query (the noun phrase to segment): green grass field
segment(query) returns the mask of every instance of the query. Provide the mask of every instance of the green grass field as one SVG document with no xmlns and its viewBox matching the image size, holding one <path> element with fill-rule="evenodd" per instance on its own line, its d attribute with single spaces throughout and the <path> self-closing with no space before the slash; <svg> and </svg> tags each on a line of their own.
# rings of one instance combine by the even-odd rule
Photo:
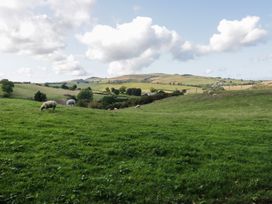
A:
<svg viewBox="0 0 272 204">
<path fill-rule="evenodd" d="M 58 89 L 49 87 L 34 85 L 36 84 L 15 84 L 14 90 L 12 94 L 12 97 L 16 98 L 29 99 L 34 98 L 34 94 L 39 90 L 44 93 L 46 93 L 48 99 L 61 99 L 66 98 L 65 95 L 65 94 L 76 95 L 78 94 L 78 91 L 74 91 L 61 89 L 60 88 Z"/>
<path fill-rule="evenodd" d="M 272 90 L 268 90 L 232 91 L 213 96 L 199 94 L 168 98 L 145 106 L 140 109 L 131 108 L 114 111 L 97 110 L 62 106 L 57 107 L 56 112 L 39 112 L 40 104 L 32 101 L 16 99 L 0 99 L 0 203 L 272 203 L 272 147 Z"/>
<path fill-rule="evenodd" d="M 177 90 L 182 90 L 184 89 L 188 90 L 188 93 L 202 93 L 202 89 L 200 88 L 189 86 L 172 85 L 166 84 L 158 84 L 146 83 L 134 82 L 130 82 L 128 83 L 116 83 L 112 84 L 106 83 L 80 83 L 78 86 L 78 87 L 83 88 L 90 87 L 95 91 L 105 91 L 106 86 L 107 87 L 111 88 L 111 87 L 119 89 L 121 86 L 125 86 L 127 88 L 141 88 L 143 92 L 150 92 L 150 88 L 152 87 L 159 90 L 169 91 L 171 92 Z"/>
<path fill-rule="evenodd" d="M 79 92 L 79 90 L 75 90 L 75 91 L 58 88 L 47 87 L 45 86 L 40 86 L 33 84 L 15 84 L 15 86 L 11 96 L 12 98 L 27 99 L 32 99 L 34 98 L 34 94 L 38 91 L 40 91 L 46 94 L 48 100 L 56 100 L 67 99 L 67 94 L 69 95 L 76 96 Z M 94 99 L 97 100 L 103 97 L 103 95 L 99 94 L 94 94 Z M 0 97 L 3 95 L 2 91 L 0 88 Z"/>
<path fill-rule="evenodd" d="M 238 84 L 242 84 L 250 82 L 246 80 L 232 79 L 225 79 L 217 77 L 198 76 L 192 75 L 167 74 L 161 73 L 152 73 L 150 74 L 144 74 L 126 75 L 110 78 L 90 78 L 86 80 L 91 81 L 99 81 L 103 83 L 107 83 L 108 81 L 115 82 L 119 81 L 126 82 L 143 82 L 155 84 L 160 83 L 158 84 L 163 84 L 176 83 L 174 84 L 180 83 L 184 85 L 205 85 L 214 83 L 220 80 L 222 81 L 222 79 L 225 83 Z"/>
</svg>

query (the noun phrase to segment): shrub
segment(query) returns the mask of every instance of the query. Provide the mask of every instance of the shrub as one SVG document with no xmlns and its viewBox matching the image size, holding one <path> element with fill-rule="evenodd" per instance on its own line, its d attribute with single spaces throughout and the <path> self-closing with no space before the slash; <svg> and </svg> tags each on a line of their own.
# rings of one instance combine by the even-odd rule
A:
<svg viewBox="0 0 272 204">
<path fill-rule="evenodd" d="M 69 87 L 65 84 L 67 83 L 63 83 L 61 86 L 62 89 L 69 89 Z"/>
<path fill-rule="evenodd" d="M 121 86 L 119 89 L 120 93 L 124 94 L 125 92 L 126 94 L 126 87 L 125 86 Z"/>
<path fill-rule="evenodd" d="M 150 89 L 151 94 L 152 93 L 158 92 L 156 91 L 158 90 L 152 87 Z"/>
<path fill-rule="evenodd" d="M 85 89 L 83 89 L 78 93 L 77 97 L 79 106 L 86 107 L 88 107 L 88 105 L 93 99 L 93 93 L 90 87 L 89 87 Z"/>
<path fill-rule="evenodd" d="M 0 84 L 2 84 L 2 91 L 4 92 L 3 96 L 5 97 L 9 97 L 13 91 L 14 84 L 13 82 L 8 80 L 9 79 L 4 79 L 0 81 Z"/>
<path fill-rule="evenodd" d="M 70 86 L 70 90 L 76 90 L 77 89 L 77 85 L 75 83 L 71 88 Z"/>
<path fill-rule="evenodd" d="M 128 88 L 126 91 L 126 92 L 128 95 L 141 96 L 141 94 L 142 90 L 139 88 Z"/>
<path fill-rule="evenodd" d="M 117 96 L 113 96 L 109 95 L 110 96 L 105 96 L 98 102 L 101 102 L 105 108 L 107 106 L 110 104 L 114 104 L 113 103 L 117 102 L 116 97 Z"/>
<path fill-rule="evenodd" d="M 47 100 L 46 94 L 39 91 L 37 91 L 34 95 L 34 100 L 36 101 L 38 101 L 42 102 Z"/>
<path fill-rule="evenodd" d="M 214 84 L 209 85 L 204 88 L 204 93 L 210 94 L 214 94 L 219 92 L 224 91 L 223 83 L 221 81 L 217 81 L 219 82 L 215 82 Z"/>
<path fill-rule="evenodd" d="M 116 95 L 119 95 L 120 91 L 118 89 L 112 88 L 111 87 L 111 92 Z"/>
<path fill-rule="evenodd" d="M 105 90 L 107 93 L 110 93 L 110 88 L 108 87 L 106 87 Z"/>
</svg>

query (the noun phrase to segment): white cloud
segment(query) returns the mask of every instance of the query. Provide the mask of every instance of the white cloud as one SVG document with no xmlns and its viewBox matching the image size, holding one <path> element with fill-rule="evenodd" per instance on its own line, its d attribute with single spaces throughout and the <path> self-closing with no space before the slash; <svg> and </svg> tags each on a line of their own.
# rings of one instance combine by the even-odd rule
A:
<svg viewBox="0 0 272 204">
<path fill-rule="evenodd" d="M 63 49 L 65 46 L 64 40 L 61 32 L 58 27 L 48 16 L 44 15 L 26 15 L 16 16 L 7 20 L 8 16 L 4 17 L 3 18 L 0 13 L 0 51 L 7 52 L 13 52 L 21 54 L 40 55 L 47 54 L 59 49 Z M 16 20 L 20 16 L 20 21 Z"/>
<path fill-rule="evenodd" d="M 175 31 L 168 30 L 166 27 L 162 27 L 157 25 L 153 25 L 151 18 L 145 17 L 137 17 L 130 22 L 118 25 L 114 28 L 106 25 L 96 25 L 93 30 L 77 37 L 83 43 L 89 46 L 87 53 L 87 57 L 91 59 L 109 63 L 109 74 L 117 74 L 132 73 L 150 65 L 164 52 L 168 51 L 177 44 L 182 44 L 182 40 Z"/>
<path fill-rule="evenodd" d="M 67 74 L 67 73 L 74 76 L 83 76 L 87 75 L 87 73 L 82 67 L 79 62 L 79 61 L 76 60 L 73 55 L 66 56 L 64 55 L 59 55 L 58 57 L 57 55 L 54 61 L 53 67 L 56 71 L 56 73 L 61 74 Z"/>
<path fill-rule="evenodd" d="M 109 63 L 109 67 L 108 71 L 110 75 L 119 75 L 123 74 L 134 73 L 150 65 L 165 52 L 170 52 L 174 58 L 183 61 L 211 53 L 237 50 L 243 47 L 255 45 L 262 41 L 268 33 L 258 25 L 260 18 L 255 16 L 249 16 L 239 20 L 230 21 L 223 19 L 218 26 L 218 33 L 213 35 L 210 39 L 209 44 L 205 45 L 194 44 L 188 41 L 184 41 L 176 31 L 170 30 L 163 26 L 154 25 L 151 18 L 147 17 L 137 17 L 130 22 L 129 23 L 119 24 L 114 27 L 103 25 L 96 25 L 91 32 L 88 32 L 82 35 L 78 35 L 78 39 L 84 44 L 89 45 L 86 54 L 89 59 L 103 61 L 101 62 Z"/>
<path fill-rule="evenodd" d="M 90 17 L 91 10 L 95 2 L 95 0 L 65 0 L 65 2 L 62 0 L 47 0 L 51 8 L 54 12 L 54 15 L 60 20 L 62 24 L 70 26 L 80 26 L 85 23 L 89 23 L 91 20 L 91 15 Z"/>
<path fill-rule="evenodd" d="M 0 51 L 5 52 L 30 55 L 42 57 L 44 59 L 50 60 L 55 68 L 59 67 L 60 69 L 59 74 L 64 72 L 61 70 L 70 70 L 65 73 L 68 74 L 80 74 L 84 73 L 84 70 L 75 59 L 70 56 L 64 56 L 66 59 L 66 63 L 56 66 L 56 60 L 50 57 L 50 56 L 57 52 L 63 52 L 67 43 L 67 35 L 75 26 L 79 26 L 90 20 L 90 10 L 95 0 L 71 0 L 67 1 L 57 0 L 46 0 L 48 1 L 40 0 L 10 0 L 8 1 L 0 1 Z M 38 9 L 38 7 L 48 10 L 50 7 L 54 13 L 50 16 L 50 12 L 46 14 L 41 13 L 42 9 Z M 65 69 L 64 66 L 70 67 Z"/>
<path fill-rule="evenodd" d="M 261 41 L 263 40 L 267 33 L 267 32 L 258 25 L 260 18 L 256 16 L 249 16 L 240 20 L 240 21 L 236 20 L 232 21 L 226 20 L 225 19 L 220 22 L 217 28 L 217 29 L 219 33 L 214 35 L 210 38 L 210 42 L 209 47 L 210 51 L 220 52 L 225 51 L 229 51 L 236 50 L 242 47 L 247 46 L 255 45 Z"/>
</svg>

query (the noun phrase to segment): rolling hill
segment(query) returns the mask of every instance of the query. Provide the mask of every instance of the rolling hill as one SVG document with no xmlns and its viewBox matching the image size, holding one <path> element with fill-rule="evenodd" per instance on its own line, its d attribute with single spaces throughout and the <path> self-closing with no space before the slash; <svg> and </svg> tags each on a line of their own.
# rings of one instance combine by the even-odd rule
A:
<svg viewBox="0 0 272 204">
<path fill-rule="evenodd" d="M 32 101 L 16 99 L 0 99 L 0 203 L 7 203 L 268 203 L 272 202 L 271 170 L 272 166 L 271 138 L 272 126 L 272 90 L 260 90 L 232 91 L 212 96 L 202 94 L 173 97 L 144 106 L 140 109 L 131 108 L 114 111 L 98 110 L 74 107 L 58 106 L 56 112 L 47 111 L 39 112 L 39 103 Z"/>
<path fill-rule="evenodd" d="M 85 80 L 86 81 L 92 82 L 96 82 L 109 83 L 107 82 L 116 83 L 127 83 L 131 82 L 142 83 L 162 84 L 166 84 L 187 85 L 204 85 L 214 83 L 218 81 L 219 80 L 223 80 L 227 83 L 230 82 L 234 84 L 241 84 L 248 83 L 248 81 L 233 79 L 225 79 L 218 77 L 214 77 L 196 76 L 188 74 L 183 75 L 175 74 L 154 73 L 152 74 L 144 74 L 126 75 L 117 77 L 109 78 L 102 78 L 92 77 Z"/>
<path fill-rule="evenodd" d="M 66 98 L 65 94 L 66 96 L 67 94 L 72 95 L 77 95 L 78 91 L 64 90 L 64 89 L 48 87 L 40 85 L 32 84 L 15 84 L 14 90 L 12 94 L 12 97 L 15 98 L 28 99 L 32 99 L 34 98 L 34 94 L 38 91 L 40 91 L 44 93 L 46 93 L 48 99 L 54 99 L 56 100 Z M 2 94 L 2 90 L 0 90 L 0 97 Z"/>
</svg>

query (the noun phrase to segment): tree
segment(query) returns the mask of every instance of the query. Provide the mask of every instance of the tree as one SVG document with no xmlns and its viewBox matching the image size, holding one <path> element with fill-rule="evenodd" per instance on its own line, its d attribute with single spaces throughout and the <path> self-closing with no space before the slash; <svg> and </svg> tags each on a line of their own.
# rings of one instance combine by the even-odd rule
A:
<svg viewBox="0 0 272 204">
<path fill-rule="evenodd" d="M 71 88 L 70 86 L 70 90 L 76 90 L 77 89 L 77 85 L 75 83 Z"/>
<path fill-rule="evenodd" d="M 139 88 L 128 88 L 126 91 L 127 95 L 141 96 L 141 91 L 143 91 Z"/>
<path fill-rule="evenodd" d="M 77 96 L 78 102 L 79 105 L 82 106 L 87 107 L 89 103 L 93 100 L 93 93 L 90 87 L 89 87 L 85 89 L 83 89 L 79 92 Z"/>
<path fill-rule="evenodd" d="M 0 84 L 2 84 L 2 90 L 4 93 L 4 97 L 9 97 L 13 91 L 14 84 L 13 82 L 8 80 L 9 79 L 4 79 L 0 81 Z"/>
<path fill-rule="evenodd" d="M 125 86 L 121 86 L 119 89 L 120 93 L 124 94 L 126 91 L 126 87 Z"/>
<path fill-rule="evenodd" d="M 112 88 L 111 87 L 111 92 L 116 95 L 119 95 L 120 91 L 118 89 Z"/>
<path fill-rule="evenodd" d="M 40 102 L 48 100 L 47 99 L 46 94 L 43 93 L 39 91 L 37 91 L 34 96 L 34 100 L 36 101 L 40 101 Z"/>
<path fill-rule="evenodd" d="M 110 88 L 108 87 L 106 87 L 105 90 L 107 93 L 110 93 Z"/>
<path fill-rule="evenodd" d="M 150 89 L 151 94 L 152 93 L 158 92 L 156 91 L 158 90 L 152 87 Z"/>
<path fill-rule="evenodd" d="M 103 105 L 105 108 L 108 104 L 109 105 L 113 103 L 116 102 L 116 96 L 110 95 L 108 96 L 104 96 L 100 101 Z"/>
<path fill-rule="evenodd" d="M 63 83 L 61 86 L 62 89 L 69 89 L 69 87 L 65 84 L 67 83 Z"/>
</svg>

